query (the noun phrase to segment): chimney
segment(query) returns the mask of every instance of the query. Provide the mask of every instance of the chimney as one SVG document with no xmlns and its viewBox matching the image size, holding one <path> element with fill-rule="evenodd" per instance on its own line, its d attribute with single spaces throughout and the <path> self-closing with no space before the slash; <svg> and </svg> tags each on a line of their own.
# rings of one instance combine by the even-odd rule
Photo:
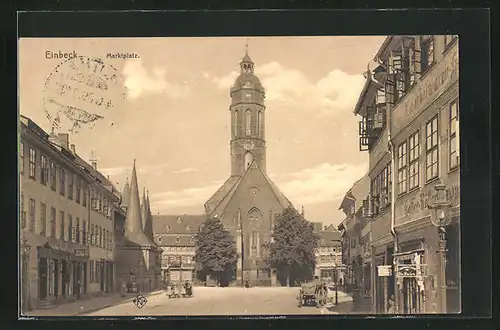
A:
<svg viewBox="0 0 500 330">
<path fill-rule="evenodd" d="M 59 141 L 60 139 L 61 146 L 67 150 L 69 150 L 69 134 L 67 133 L 58 133 Z"/>
<path fill-rule="evenodd" d="M 92 151 L 90 159 L 91 164 L 95 171 L 96 170 L 97 172 L 97 159 L 95 155 L 95 153 L 92 149 Z"/>
<path fill-rule="evenodd" d="M 70 147 L 73 154 L 76 154 L 75 144 L 71 144 Z"/>
</svg>

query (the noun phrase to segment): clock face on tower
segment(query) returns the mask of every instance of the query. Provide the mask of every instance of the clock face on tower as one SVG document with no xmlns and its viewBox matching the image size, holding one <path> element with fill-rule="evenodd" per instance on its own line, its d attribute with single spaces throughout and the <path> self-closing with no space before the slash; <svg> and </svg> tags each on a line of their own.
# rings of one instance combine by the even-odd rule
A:
<svg viewBox="0 0 500 330">
<path fill-rule="evenodd" d="M 254 142 L 249 140 L 245 140 L 243 144 L 243 148 L 246 150 L 253 150 L 253 149 L 255 146 Z"/>
</svg>

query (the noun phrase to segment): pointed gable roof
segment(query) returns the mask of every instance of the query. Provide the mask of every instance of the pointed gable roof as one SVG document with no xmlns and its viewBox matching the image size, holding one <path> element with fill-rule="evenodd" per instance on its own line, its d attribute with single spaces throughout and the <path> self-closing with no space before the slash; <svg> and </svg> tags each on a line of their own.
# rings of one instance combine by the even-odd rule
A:
<svg viewBox="0 0 500 330">
<path fill-rule="evenodd" d="M 147 192 L 145 202 L 145 209 L 146 219 L 144 228 L 144 232 L 147 238 L 149 238 L 153 245 L 157 245 L 156 244 L 154 240 L 153 226 L 152 221 L 153 223 L 153 217 L 151 211 L 149 196 L 149 192 Z"/>
<path fill-rule="evenodd" d="M 130 186 L 128 181 L 128 177 L 127 176 L 126 182 L 123 189 L 122 195 L 122 199 L 121 204 L 120 206 L 125 208 L 128 207 L 129 202 L 130 198 Z"/>
<path fill-rule="evenodd" d="M 230 176 L 226 181 L 214 194 L 204 205 L 206 212 L 212 212 L 220 203 L 231 190 L 238 183 L 241 178 L 240 176 Z"/>
<path fill-rule="evenodd" d="M 147 218 L 147 214 L 146 195 L 146 191 L 144 186 L 143 191 L 141 206 L 141 213 L 142 227 L 145 234 L 145 229 Z"/>
<path fill-rule="evenodd" d="M 239 179 L 231 188 L 216 207 L 209 213 L 216 213 L 222 216 L 226 207 L 230 202 L 235 193 L 242 182 L 250 175 L 255 172 L 263 177 L 265 181 L 268 185 L 282 207 L 286 208 L 293 205 L 281 192 L 278 188 L 272 181 L 258 165 L 257 162 L 253 161 L 243 176 L 244 177 L 239 177 Z"/>
<path fill-rule="evenodd" d="M 125 238 L 131 242 L 141 246 L 147 246 L 152 245 L 144 234 L 142 226 L 141 214 L 141 210 L 138 187 L 137 177 L 135 163 L 134 159 L 134 163 L 131 181 L 130 190 L 130 197 L 129 204 L 127 210 L 127 214 L 125 222 Z"/>
</svg>

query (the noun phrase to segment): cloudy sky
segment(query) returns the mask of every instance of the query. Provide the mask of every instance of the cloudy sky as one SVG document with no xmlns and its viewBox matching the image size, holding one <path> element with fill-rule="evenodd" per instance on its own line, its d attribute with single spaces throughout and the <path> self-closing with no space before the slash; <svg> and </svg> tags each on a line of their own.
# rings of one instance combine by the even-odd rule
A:
<svg viewBox="0 0 500 330">
<path fill-rule="evenodd" d="M 136 158 L 140 188 L 145 187 L 149 190 L 153 213 L 202 213 L 204 203 L 228 177 L 230 172 L 229 141 L 230 137 L 229 90 L 239 72 L 239 63 L 245 52 L 246 38 L 124 38 L 120 39 L 22 39 L 19 43 L 20 113 L 32 119 L 48 132 L 52 129 L 44 111 L 52 108 L 44 101 L 55 81 L 49 78 L 62 59 L 47 58 L 47 52 L 75 52 L 80 56 L 101 58 L 106 66 L 107 73 L 116 71 L 119 80 L 101 95 L 113 103 L 108 109 L 91 105 L 87 110 L 104 117 L 93 126 L 87 125 L 70 135 L 70 143 L 74 143 L 78 154 L 88 160 L 93 150 L 97 156 L 99 169 L 121 189 Z M 343 219 L 343 213 L 337 210 L 343 195 L 368 169 L 368 155 L 358 151 L 358 120 L 352 112 L 364 82 L 363 73 L 385 38 L 381 36 L 369 37 L 284 37 L 248 38 L 249 54 L 255 63 L 255 71 L 266 89 L 267 172 L 297 208 L 304 206 L 308 220 L 337 224 Z M 107 53 L 135 53 L 139 58 L 125 59 L 106 58 Z M 66 63 L 59 67 L 58 72 L 70 72 Z M 63 126 L 59 132 L 66 132 L 70 127 Z"/>
</svg>

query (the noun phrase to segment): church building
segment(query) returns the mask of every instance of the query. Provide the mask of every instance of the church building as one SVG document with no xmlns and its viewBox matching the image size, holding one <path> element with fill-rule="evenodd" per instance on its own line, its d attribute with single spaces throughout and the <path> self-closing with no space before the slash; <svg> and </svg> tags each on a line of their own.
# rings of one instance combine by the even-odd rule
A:
<svg viewBox="0 0 500 330">
<path fill-rule="evenodd" d="M 219 217 L 227 228 L 235 238 L 239 256 L 235 277 L 237 284 L 248 280 L 254 285 L 274 285 L 276 276 L 273 271 L 265 267 L 265 244 L 270 242 L 275 215 L 293 205 L 280 191 L 266 173 L 265 90 L 259 79 L 254 73 L 254 64 L 247 51 L 240 64 L 241 72 L 230 91 L 231 103 L 229 108 L 231 125 L 230 150 L 231 156 L 231 173 L 227 180 L 204 205 L 206 214 Z"/>
</svg>

